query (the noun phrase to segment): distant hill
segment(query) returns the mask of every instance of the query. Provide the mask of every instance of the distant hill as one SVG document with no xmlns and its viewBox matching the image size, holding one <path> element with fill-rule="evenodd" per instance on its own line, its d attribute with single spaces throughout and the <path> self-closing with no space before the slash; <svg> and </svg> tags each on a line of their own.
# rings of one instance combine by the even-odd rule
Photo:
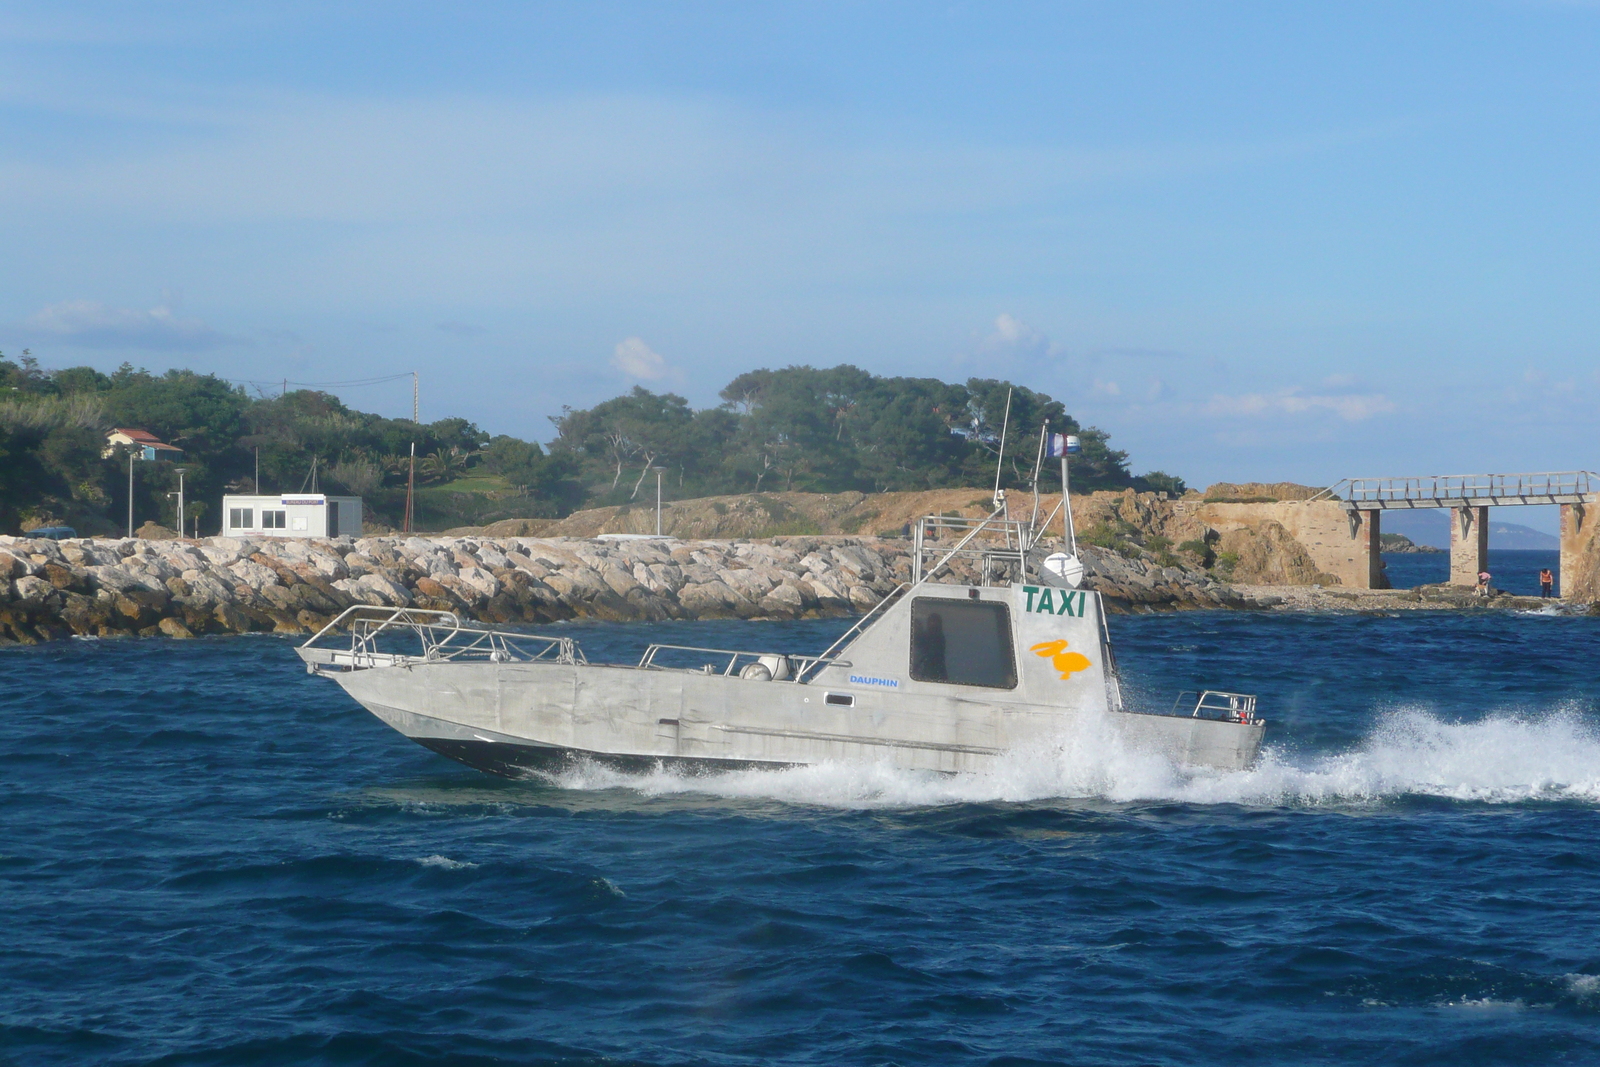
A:
<svg viewBox="0 0 1600 1067">
<path fill-rule="evenodd" d="M 1449 549 L 1449 511 L 1445 509 L 1419 509 L 1409 511 L 1393 510 L 1385 512 L 1381 521 L 1381 532 L 1404 535 L 1416 544 Z M 1555 550 L 1559 548 L 1559 538 L 1527 526 L 1490 519 L 1490 548 L 1506 550 Z"/>
<path fill-rule="evenodd" d="M 1402 534 L 1384 532 L 1380 534 L 1381 544 L 1381 550 L 1386 553 L 1423 553 L 1427 554 L 1443 552 L 1447 550 L 1428 545 L 1418 545 Z"/>
</svg>

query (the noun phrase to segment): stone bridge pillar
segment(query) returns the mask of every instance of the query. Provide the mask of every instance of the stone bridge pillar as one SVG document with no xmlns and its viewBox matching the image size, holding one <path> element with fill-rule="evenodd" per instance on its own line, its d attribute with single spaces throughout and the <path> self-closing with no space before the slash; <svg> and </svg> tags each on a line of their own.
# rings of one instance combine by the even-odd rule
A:
<svg viewBox="0 0 1600 1067">
<path fill-rule="evenodd" d="M 1450 568 L 1450 584 L 1475 587 L 1480 573 L 1488 568 L 1488 506 L 1470 506 L 1451 508 Z"/>
<path fill-rule="evenodd" d="M 1585 558 L 1593 554 L 1586 551 L 1593 539 L 1593 533 L 1587 511 L 1594 503 L 1569 503 L 1560 505 L 1559 568 L 1557 576 L 1557 595 L 1566 598 L 1583 593 L 1593 594 L 1594 575 L 1584 573 Z"/>
<path fill-rule="evenodd" d="M 1354 534 L 1357 543 L 1358 581 L 1352 584 L 1359 588 L 1385 589 L 1390 587 L 1385 573 L 1381 553 L 1381 510 L 1364 510 L 1352 513 Z"/>
</svg>

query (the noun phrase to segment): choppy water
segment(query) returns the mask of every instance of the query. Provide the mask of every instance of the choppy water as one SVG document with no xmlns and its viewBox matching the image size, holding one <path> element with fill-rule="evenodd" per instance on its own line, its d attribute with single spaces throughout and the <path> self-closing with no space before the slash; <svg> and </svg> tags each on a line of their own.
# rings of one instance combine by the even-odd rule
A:
<svg viewBox="0 0 1600 1067">
<path fill-rule="evenodd" d="M 1134 692 L 1152 702 L 1201 681 L 1258 691 L 1270 722 L 1268 758 L 1249 773 L 1194 776 L 1128 752 L 1020 753 L 992 777 L 941 780 L 873 768 L 829 767 L 705 780 L 582 773 L 560 784 L 494 781 L 413 746 L 302 670 L 278 638 L 77 643 L 0 653 L 0 1062 L 11 1064 L 1139 1064 L 1595 1063 L 1600 1056 L 1600 730 L 1592 662 L 1600 620 L 1498 613 L 1469 617 L 1409 613 L 1401 618 L 1196 614 L 1116 620 L 1123 665 Z M 636 652 L 648 640 L 821 648 L 837 623 L 577 627 L 593 659 Z"/>
</svg>

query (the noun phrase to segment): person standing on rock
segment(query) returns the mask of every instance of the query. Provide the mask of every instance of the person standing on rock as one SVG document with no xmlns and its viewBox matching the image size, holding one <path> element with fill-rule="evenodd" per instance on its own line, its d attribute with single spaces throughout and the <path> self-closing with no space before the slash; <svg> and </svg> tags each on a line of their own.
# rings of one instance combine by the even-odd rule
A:
<svg viewBox="0 0 1600 1067">
<path fill-rule="evenodd" d="M 1489 597 L 1490 589 L 1491 574 L 1486 571 L 1481 571 L 1478 575 L 1478 583 L 1475 590 L 1476 595 L 1482 597 Z"/>
<path fill-rule="evenodd" d="M 1553 572 L 1548 568 L 1543 568 L 1539 574 L 1539 579 L 1542 599 L 1550 598 L 1552 595 L 1554 580 Z"/>
</svg>

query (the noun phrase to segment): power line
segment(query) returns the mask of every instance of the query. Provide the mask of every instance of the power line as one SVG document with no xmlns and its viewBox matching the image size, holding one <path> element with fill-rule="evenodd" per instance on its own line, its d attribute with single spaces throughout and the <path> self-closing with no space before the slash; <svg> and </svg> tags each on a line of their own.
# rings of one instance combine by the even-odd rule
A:
<svg viewBox="0 0 1600 1067">
<path fill-rule="evenodd" d="M 413 377 L 413 372 L 404 372 L 399 374 L 369 378 L 339 381 L 307 382 L 284 379 L 262 380 L 232 379 L 221 379 L 234 384 L 263 386 L 292 384 L 301 387 L 356 387 L 374 385 L 397 381 Z"/>
</svg>

